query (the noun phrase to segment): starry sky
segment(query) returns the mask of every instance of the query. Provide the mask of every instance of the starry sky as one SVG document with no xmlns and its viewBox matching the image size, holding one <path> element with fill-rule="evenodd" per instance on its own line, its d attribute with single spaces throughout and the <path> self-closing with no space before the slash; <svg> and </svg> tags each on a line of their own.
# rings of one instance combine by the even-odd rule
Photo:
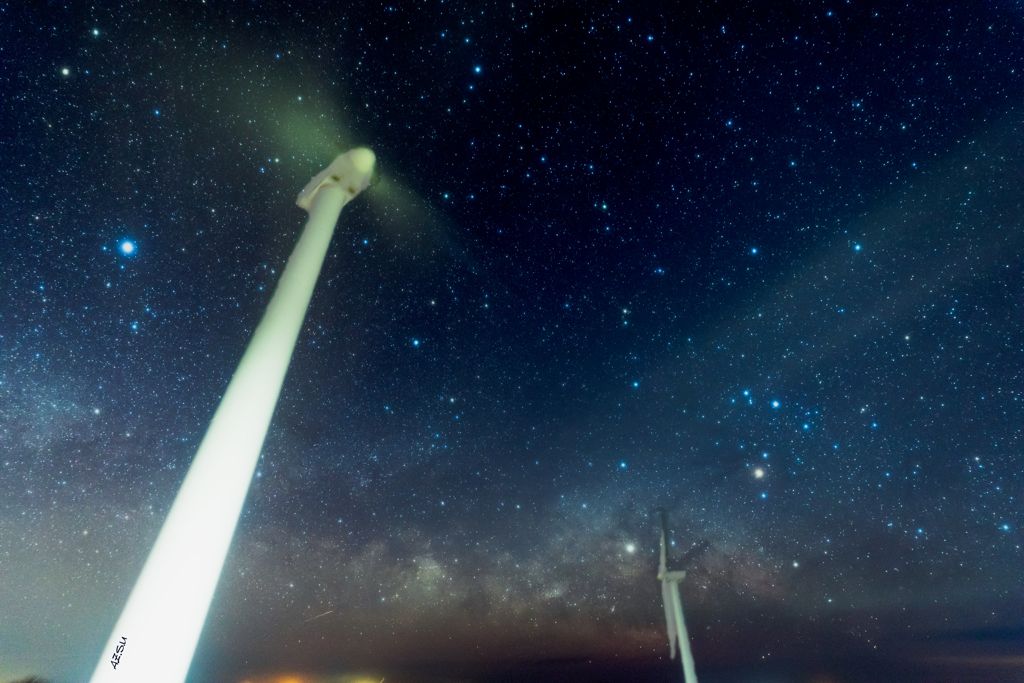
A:
<svg viewBox="0 0 1024 683">
<path fill-rule="evenodd" d="M 825 666 L 838 657 L 902 665 L 907 676 L 958 653 L 988 648 L 981 680 L 999 680 L 1024 628 L 1024 330 L 1024 8 L 1017 2 L 637 3 L 461 2 L 101 2 L 0 4 L 0 416 L 0 681 L 37 674 L 57 683 L 84 680 L 92 670 L 307 215 L 293 203 L 300 189 L 338 154 L 360 144 L 376 151 L 378 173 L 368 190 L 344 210 L 314 295 L 190 675 L 189 681 L 351 680 L 359 672 L 395 680 L 510 680 L 508 671 L 563 662 L 632 662 L 621 674 L 647 666 L 652 680 L 682 680 L 668 653 L 657 573 L 658 506 L 670 514 L 674 559 L 707 540 L 681 588 L 699 674 L 738 667 Z"/>
</svg>

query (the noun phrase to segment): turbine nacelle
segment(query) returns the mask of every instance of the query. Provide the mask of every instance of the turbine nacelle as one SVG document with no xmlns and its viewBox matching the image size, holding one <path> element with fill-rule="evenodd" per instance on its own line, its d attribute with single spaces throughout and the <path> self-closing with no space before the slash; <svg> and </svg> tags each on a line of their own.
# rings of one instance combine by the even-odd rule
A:
<svg viewBox="0 0 1024 683">
<path fill-rule="evenodd" d="M 307 211 L 311 210 L 314 198 L 324 186 L 336 186 L 342 189 L 345 203 L 353 198 L 368 187 L 375 163 L 375 154 L 367 148 L 357 148 L 338 156 L 333 162 L 310 181 L 298 196 L 296 204 Z"/>
</svg>

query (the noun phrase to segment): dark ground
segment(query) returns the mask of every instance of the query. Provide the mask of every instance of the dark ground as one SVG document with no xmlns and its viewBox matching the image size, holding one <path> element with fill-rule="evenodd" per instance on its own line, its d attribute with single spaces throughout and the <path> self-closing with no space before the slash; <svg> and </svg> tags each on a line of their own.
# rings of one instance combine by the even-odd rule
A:
<svg viewBox="0 0 1024 683">
<path fill-rule="evenodd" d="M 750 650 L 730 653 L 726 664 L 726 653 L 695 652 L 700 683 L 1024 683 L 1024 630 L 974 633 L 951 633 L 923 639 L 884 642 L 868 648 L 834 640 L 809 645 L 761 662 Z M 393 667 L 358 667 L 355 674 L 328 671 L 297 674 L 293 672 L 257 673 L 210 671 L 206 677 L 190 676 L 190 683 L 243 680 L 253 683 L 358 683 L 383 680 L 396 683 L 683 683 L 679 660 L 669 660 L 667 649 L 662 655 L 634 658 L 567 658 L 525 662 L 492 663 L 478 667 L 437 663 L 414 663 Z"/>
</svg>

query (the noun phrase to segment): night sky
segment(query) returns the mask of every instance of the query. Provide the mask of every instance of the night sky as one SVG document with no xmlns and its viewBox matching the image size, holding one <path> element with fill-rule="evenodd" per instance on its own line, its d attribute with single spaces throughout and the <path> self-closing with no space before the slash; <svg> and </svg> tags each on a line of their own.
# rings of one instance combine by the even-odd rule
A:
<svg viewBox="0 0 1024 683">
<path fill-rule="evenodd" d="M 535 2 L 190 2 L 0 3 L 0 512 L 0 681 L 36 674 L 58 683 L 88 678 L 307 216 L 294 202 L 301 188 L 339 153 L 360 144 L 376 151 L 379 172 L 368 190 L 341 213 L 189 678 L 193 683 L 294 680 L 513 680 L 523 670 L 554 680 L 600 661 L 602 680 L 682 680 L 669 656 L 657 572 L 659 505 L 671 518 L 674 561 L 706 539 L 681 589 L 699 674 L 745 671 L 842 671 L 843 661 L 913 677 L 933 664 L 974 666 L 979 680 L 1023 680 L 1024 596 L 1024 11 L 1019 2 L 797 3 L 547 3 Z"/>
</svg>

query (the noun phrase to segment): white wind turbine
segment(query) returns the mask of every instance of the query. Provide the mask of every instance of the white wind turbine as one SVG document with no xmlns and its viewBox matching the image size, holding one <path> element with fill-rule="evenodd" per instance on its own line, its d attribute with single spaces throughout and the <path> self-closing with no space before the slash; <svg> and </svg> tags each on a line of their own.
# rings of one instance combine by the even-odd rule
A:
<svg viewBox="0 0 1024 683">
<path fill-rule="evenodd" d="M 310 217 L 283 271 L 279 283 L 230 382 L 135 585 L 95 668 L 90 683 L 181 683 L 187 675 L 258 459 L 303 320 L 342 207 L 368 186 L 376 158 L 371 150 L 359 147 L 342 155 L 306 185 L 296 202 Z"/>
<path fill-rule="evenodd" d="M 662 583 L 662 593 L 672 660 L 676 655 L 676 643 L 678 639 L 681 661 L 685 683 L 698 683 L 688 635 L 683 615 L 679 584 L 686 577 L 686 571 L 668 571 L 667 566 L 668 544 L 668 531 L 667 512 L 661 509 L 661 523 L 660 560 L 658 578 Z"/>
</svg>

